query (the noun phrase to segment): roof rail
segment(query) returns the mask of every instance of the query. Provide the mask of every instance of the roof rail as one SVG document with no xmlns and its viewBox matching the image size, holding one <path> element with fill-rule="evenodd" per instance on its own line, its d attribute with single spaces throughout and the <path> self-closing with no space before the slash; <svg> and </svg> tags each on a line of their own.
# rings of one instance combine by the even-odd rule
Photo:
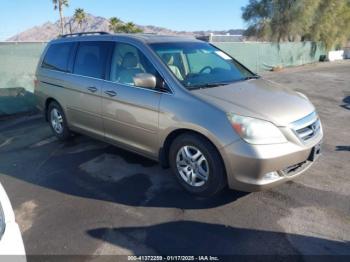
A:
<svg viewBox="0 0 350 262">
<path fill-rule="evenodd" d="M 98 31 L 96 32 L 86 32 L 74 33 L 62 35 L 60 35 L 60 38 L 74 37 L 77 36 L 92 35 L 98 34 L 99 35 L 109 35 L 109 33 L 108 32 Z"/>
</svg>

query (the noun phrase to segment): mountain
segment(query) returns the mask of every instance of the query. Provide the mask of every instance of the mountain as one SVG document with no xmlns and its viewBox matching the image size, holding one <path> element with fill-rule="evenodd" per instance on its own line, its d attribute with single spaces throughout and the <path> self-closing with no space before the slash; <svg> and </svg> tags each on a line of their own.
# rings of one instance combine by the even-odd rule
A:
<svg viewBox="0 0 350 262">
<path fill-rule="evenodd" d="M 11 37 L 5 41 L 48 41 L 55 38 L 59 35 L 60 29 L 60 22 L 58 21 L 54 23 L 47 22 L 40 26 L 36 26 Z M 101 17 L 87 14 L 85 21 L 82 25 L 82 29 L 74 20 L 73 17 L 65 17 L 65 33 L 74 32 L 102 31 L 109 32 L 109 23 L 108 19 Z M 211 33 L 220 35 L 231 34 L 243 34 L 244 30 L 240 30 L 216 31 L 196 31 L 192 32 L 186 31 L 176 31 L 160 27 L 148 25 L 149 26 L 136 25 L 140 28 L 146 33 L 152 33 L 164 35 L 171 35 L 194 36 L 201 36 L 208 35 Z"/>
</svg>

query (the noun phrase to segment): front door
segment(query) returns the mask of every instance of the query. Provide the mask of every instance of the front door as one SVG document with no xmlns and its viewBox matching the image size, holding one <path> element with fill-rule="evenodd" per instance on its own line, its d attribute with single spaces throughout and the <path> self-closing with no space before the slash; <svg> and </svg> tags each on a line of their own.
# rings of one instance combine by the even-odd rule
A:
<svg viewBox="0 0 350 262">
<path fill-rule="evenodd" d="M 134 85 L 133 77 L 140 73 L 149 73 L 157 76 L 157 73 L 153 66 L 141 51 L 132 45 L 123 43 L 117 43 L 112 57 L 111 64 L 110 80 L 104 84 L 102 95 L 102 111 L 103 115 L 106 139 L 110 142 L 123 145 L 128 148 L 151 156 L 157 156 L 158 152 L 157 142 L 159 105 L 162 93 L 154 89 L 142 88 Z"/>
</svg>

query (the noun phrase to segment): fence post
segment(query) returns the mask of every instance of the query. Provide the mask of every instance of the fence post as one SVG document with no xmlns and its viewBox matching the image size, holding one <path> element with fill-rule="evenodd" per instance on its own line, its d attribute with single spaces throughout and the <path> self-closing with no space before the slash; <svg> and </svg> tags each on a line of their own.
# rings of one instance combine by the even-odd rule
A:
<svg viewBox="0 0 350 262">
<path fill-rule="evenodd" d="M 259 68 L 260 60 L 260 44 L 257 43 L 257 50 L 256 55 L 257 53 L 256 62 L 256 73 L 259 74 L 260 72 Z"/>
</svg>

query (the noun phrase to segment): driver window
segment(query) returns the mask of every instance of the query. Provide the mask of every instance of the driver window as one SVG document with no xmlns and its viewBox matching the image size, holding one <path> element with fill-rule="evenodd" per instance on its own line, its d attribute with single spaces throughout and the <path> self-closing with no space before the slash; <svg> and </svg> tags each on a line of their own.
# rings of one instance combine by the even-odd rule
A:
<svg viewBox="0 0 350 262">
<path fill-rule="evenodd" d="M 133 86 L 136 86 L 133 79 L 137 74 L 144 73 L 148 73 L 157 76 L 157 72 L 155 68 L 145 56 L 142 52 L 135 47 L 131 45 L 122 43 L 117 43 L 115 47 L 114 53 L 112 58 L 111 67 L 110 80 L 117 83 Z"/>
</svg>

